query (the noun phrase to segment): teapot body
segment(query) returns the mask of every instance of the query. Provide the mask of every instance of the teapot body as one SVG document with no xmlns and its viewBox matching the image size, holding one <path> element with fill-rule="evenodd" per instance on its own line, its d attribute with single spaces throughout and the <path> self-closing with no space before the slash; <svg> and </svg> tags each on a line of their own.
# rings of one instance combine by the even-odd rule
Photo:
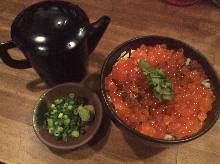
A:
<svg viewBox="0 0 220 164">
<path fill-rule="evenodd" d="M 39 75 L 41 79 L 47 83 L 50 86 L 65 82 L 69 82 L 73 81 L 78 82 L 82 80 L 85 76 L 87 72 L 87 62 L 88 52 L 87 39 L 85 39 L 79 44 L 75 47 L 71 49 L 66 49 L 62 51 L 56 53 L 44 55 L 34 54 L 33 53 L 26 50 L 23 50 L 24 55 L 26 56 L 29 61 L 31 65 L 36 71 Z"/>
</svg>

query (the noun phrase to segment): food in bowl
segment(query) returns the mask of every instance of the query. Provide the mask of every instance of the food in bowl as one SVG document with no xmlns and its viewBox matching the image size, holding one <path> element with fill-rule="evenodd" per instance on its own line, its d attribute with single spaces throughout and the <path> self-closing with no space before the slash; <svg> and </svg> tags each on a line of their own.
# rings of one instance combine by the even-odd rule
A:
<svg viewBox="0 0 220 164">
<path fill-rule="evenodd" d="M 93 120 L 95 115 L 95 110 L 93 105 L 89 105 L 87 104 L 85 99 L 77 96 L 73 93 L 68 94 L 70 95 L 57 97 L 51 104 L 50 103 L 48 108 L 49 108 L 48 112 L 45 113 L 45 127 L 48 131 L 50 135 L 54 136 L 57 139 L 61 139 L 64 141 L 68 141 L 68 139 L 73 138 L 71 139 L 78 138 L 81 134 L 85 133 L 85 131 L 83 127 L 89 122 Z"/>
<path fill-rule="evenodd" d="M 134 129 L 146 135 L 161 139 L 178 139 L 193 135 L 202 129 L 207 116 L 207 113 L 212 110 L 212 105 L 215 100 L 215 96 L 212 90 L 211 84 L 201 65 L 195 60 L 185 57 L 183 49 L 168 49 L 165 44 L 158 44 L 153 46 L 141 45 L 138 49 L 123 53 L 114 65 L 110 73 L 105 78 L 105 89 L 108 95 L 109 101 L 113 104 L 115 112 L 121 120 Z"/>
</svg>

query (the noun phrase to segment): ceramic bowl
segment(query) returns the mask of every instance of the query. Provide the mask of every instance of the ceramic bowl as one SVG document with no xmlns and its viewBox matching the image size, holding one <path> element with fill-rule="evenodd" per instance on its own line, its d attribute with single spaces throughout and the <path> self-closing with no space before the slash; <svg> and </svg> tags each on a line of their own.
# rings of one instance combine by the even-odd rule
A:
<svg viewBox="0 0 220 164">
<path fill-rule="evenodd" d="M 36 104 L 34 108 L 33 117 L 33 124 L 34 130 L 37 136 L 40 140 L 42 142 L 48 146 L 55 149 L 68 150 L 76 149 L 77 148 L 87 143 L 92 139 L 99 129 L 102 119 L 103 116 L 102 105 L 97 95 L 93 92 L 86 88 L 84 85 L 76 83 L 65 83 L 56 86 L 49 90 L 44 93 L 39 99 Z M 47 104 L 51 102 L 58 96 L 64 96 L 69 94 L 70 93 L 74 93 L 78 96 L 86 98 L 88 100 L 88 104 L 94 105 L 96 114 L 94 120 L 86 125 L 85 130 L 85 134 L 81 134 L 78 138 L 75 138 L 66 142 L 64 141 L 55 139 L 54 137 L 50 135 L 44 125 L 45 118 L 44 115 L 48 110 Z"/>
<path fill-rule="evenodd" d="M 132 39 L 123 43 L 114 49 L 106 59 L 102 68 L 101 75 L 101 86 L 102 100 L 105 104 L 105 108 L 116 125 L 130 134 L 134 135 L 137 138 L 142 139 L 151 143 L 156 143 L 164 145 L 167 144 L 177 144 L 182 143 L 196 139 L 204 134 L 214 125 L 218 118 L 220 113 L 220 83 L 217 74 L 211 65 L 205 57 L 200 52 L 189 45 L 179 40 L 167 37 L 159 36 L 145 36 Z M 196 60 L 202 65 L 212 84 L 214 89 L 213 90 L 217 100 L 213 104 L 213 109 L 209 112 L 203 128 L 197 133 L 193 135 L 184 138 L 171 140 L 167 140 L 155 138 L 145 135 L 141 133 L 130 127 L 120 119 L 117 115 L 113 106 L 109 101 L 107 97 L 106 91 L 104 86 L 105 78 L 111 71 L 112 67 L 120 56 L 124 51 L 130 51 L 131 49 L 135 50 L 142 44 L 151 45 L 160 44 L 162 43 L 167 44 L 168 48 L 175 49 L 183 48 L 185 56 Z"/>
</svg>

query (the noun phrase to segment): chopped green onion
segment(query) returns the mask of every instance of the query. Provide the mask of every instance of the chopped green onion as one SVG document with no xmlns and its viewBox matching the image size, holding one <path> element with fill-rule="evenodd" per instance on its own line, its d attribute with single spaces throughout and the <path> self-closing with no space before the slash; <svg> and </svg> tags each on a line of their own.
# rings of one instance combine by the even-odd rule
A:
<svg viewBox="0 0 220 164">
<path fill-rule="evenodd" d="M 75 96 L 75 94 L 74 93 L 70 93 L 69 96 L 70 98 L 74 98 Z"/>
<path fill-rule="evenodd" d="M 79 137 L 79 131 L 72 131 L 71 136 L 75 138 Z"/>
<path fill-rule="evenodd" d="M 50 134 L 54 133 L 54 129 L 52 128 L 47 129 L 49 130 L 49 134 Z"/>
<path fill-rule="evenodd" d="M 59 104 L 63 102 L 63 100 L 61 99 L 57 99 L 53 102 L 56 104 Z"/>
<path fill-rule="evenodd" d="M 69 120 L 68 118 L 64 120 L 64 125 L 66 125 L 66 126 L 70 124 L 70 118 Z"/>
<path fill-rule="evenodd" d="M 64 119 L 68 119 L 69 118 L 68 115 L 65 114 L 63 117 Z"/>
<path fill-rule="evenodd" d="M 87 122 L 93 120 L 93 119 L 95 115 L 95 111 L 94 106 L 90 105 L 87 105 L 86 102 L 85 98 L 77 97 L 74 93 L 70 93 L 69 95 L 61 97 L 56 98 L 50 105 L 48 105 L 49 110 L 48 111 L 45 115 L 46 120 L 44 122 L 49 134 L 53 136 L 57 139 L 61 139 L 64 141 L 68 141 L 69 138 L 75 138 L 80 136 L 80 134 L 85 133 L 84 127 Z"/>
<path fill-rule="evenodd" d="M 58 118 L 62 118 L 63 117 L 63 113 L 60 113 L 58 116 Z"/>
<path fill-rule="evenodd" d="M 50 108 L 51 106 L 51 109 L 55 110 L 53 109 L 57 109 L 56 108 L 55 104 L 51 104 Z"/>
<path fill-rule="evenodd" d="M 63 128 L 59 126 L 58 126 L 57 130 L 58 132 L 62 132 L 63 130 Z"/>
<path fill-rule="evenodd" d="M 73 108 L 73 106 L 72 105 L 68 105 L 67 108 L 68 110 L 72 110 Z"/>
<path fill-rule="evenodd" d="M 51 127 L 53 126 L 53 120 L 51 119 L 47 119 L 48 126 Z"/>
</svg>

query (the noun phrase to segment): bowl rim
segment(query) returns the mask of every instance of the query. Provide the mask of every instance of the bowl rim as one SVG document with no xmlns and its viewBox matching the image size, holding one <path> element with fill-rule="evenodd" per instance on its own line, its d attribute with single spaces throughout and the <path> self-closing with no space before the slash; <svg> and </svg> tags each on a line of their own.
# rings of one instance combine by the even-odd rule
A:
<svg viewBox="0 0 220 164">
<path fill-rule="evenodd" d="M 195 0 L 187 2 L 176 2 L 173 0 L 166 0 L 166 2 L 172 5 L 177 6 L 181 6 L 179 7 L 184 6 L 189 6 L 194 4 L 198 2 L 200 0 Z"/>
<path fill-rule="evenodd" d="M 102 104 L 100 100 L 100 99 L 95 92 L 93 92 L 90 90 L 85 86 L 81 83 L 68 82 L 60 84 L 59 84 L 47 90 L 42 94 L 41 95 L 38 99 L 34 106 L 33 116 L 32 120 L 33 126 L 34 131 L 39 140 L 44 144 L 50 147 L 55 149 L 66 150 L 72 150 L 82 146 L 89 142 L 95 136 L 99 129 L 101 125 L 103 117 L 103 113 Z M 60 145 L 56 145 L 51 143 L 44 139 L 41 134 L 40 134 L 38 129 L 39 129 L 36 122 L 36 113 L 38 109 L 39 102 L 44 98 L 46 94 L 57 88 L 61 87 L 63 86 L 71 86 L 83 88 L 85 89 L 92 94 L 93 94 L 97 102 L 99 107 L 100 107 L 99 112 L 100 110 L 100 116 L 97 120 L 97 127 L 93 130 L 92 131 L 90 135 L 82 141 L 76 144 L 72 145 L 64 145 L 66 146 Z"/>
<path fill-rule="evenodd" d="M 203 135 L 212 128 L 218 119 L 220 114 L 220 110 L 218 110 L 217 115 L 217 116 L 205 129 L 201 130 L 195 134 L 183 138 L 172 140 L 168 140 L 156 138 L 149 136 L 143 134 L 133 128 L 129 126 L 119 117 L 118 116 L 112 106 L 107 97 L 104 84 L 105 78 L 104 73 L 107 67 L 107 65 L 112 56 L 123 48 L 133 42 L 143 39 L 147 39 L 151 38 L 158 39 L 167 39 L 172 40 L 176 42 L 178 42 L 191 49 L 200 56 L 200 57 L 205 59 L 206 61 L 211 67 L 218 81 L 218 85 L 220 86 L 220 78 L 219 78 L 217 73 L 215 70 L 204 55 L 198 50 L 194 48 L 188 44 L 180 40 L 165 36 L 159 35 L 148 35 L 146 36 L 138 36 L 128 40 L 122 43 L 112 50 L 105 60 L 101 70 L 101 78 L 100 82 L 101 88 L 101 92 L 102 98 L 105 104 L 108 111 L 110 112 L 111 118 L 114 122 L 119 123 L 120 126 L 126 130 L 139 137 L 147 141 L 149 141 L 157 143 L 166 145 L 171 144 L 178 144 L 183 143 L 194 140 L 195 139 Z"/>
</svg>

